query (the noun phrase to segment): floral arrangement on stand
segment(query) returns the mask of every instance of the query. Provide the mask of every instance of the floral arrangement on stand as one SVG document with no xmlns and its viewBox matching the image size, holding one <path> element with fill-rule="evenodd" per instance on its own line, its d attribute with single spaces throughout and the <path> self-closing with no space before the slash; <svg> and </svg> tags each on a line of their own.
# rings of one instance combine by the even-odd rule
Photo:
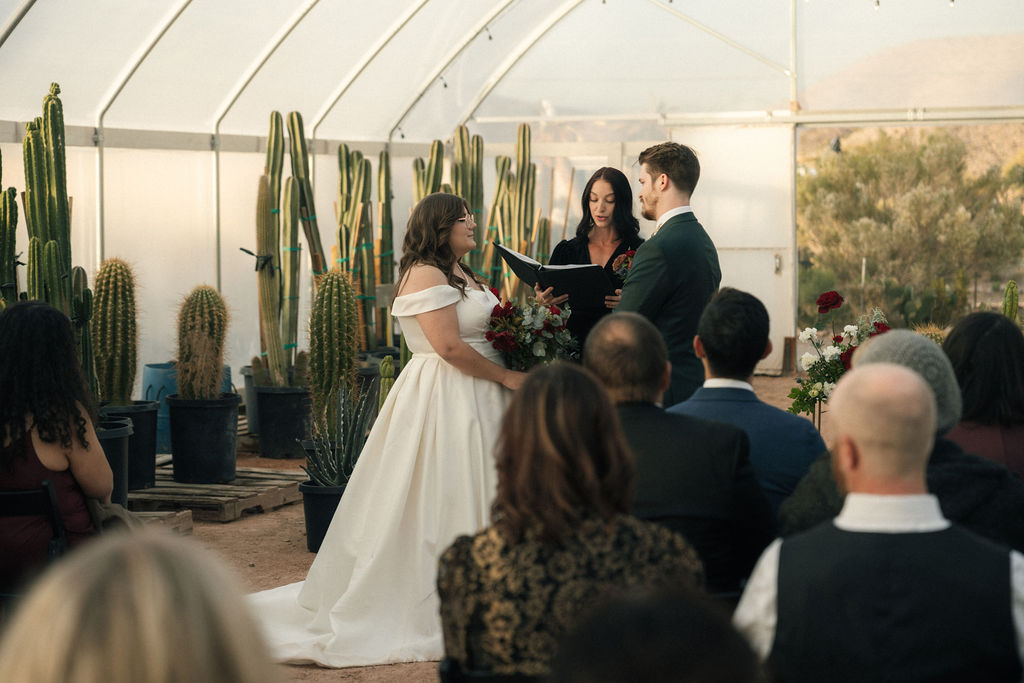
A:
<svg viewBox="0 0 1024 683">
<path fill-rule="evenodd" d="M 612 268 L 615 273 L 620 279 L 625 280 L 631 268 L 636 253 L 636 249 L 630 249 L 616 257 L 613 262 Z"/>
<path fill-rule="evenodd" d="M 835 291 L 829 291 L 820 295 L 817 302 L 819 316 L 830 314 L 831 335 L 826 338 L 827 333 L 819 332 L 818 328 L 805 328 L 799 336 L 799 341 L 812 344 L 813 352 L 804 353 L 800 359 L 801 366 L 807 373 L 807 378 L 796 378 L 797 385 L 787 396 L 793 400 L 788 412 L 809 414 L 820 431 L 823 404 L 827 402 L 840 377 L 849 369 L 852 356 L 857 347 L 868 339 L 889 330 L 885 316 L 880 309 L 874 308 L 870 315 L 861 315 L 856 324 L 845 325 L 840 333 L 836 332 L 835 313 L 844 303 L 844 298 Z"/>
<path fill-rule="evenodd" d="M 530 304 L 521 307 L 508 300 L 493 308 L 488 330 L 484 336 L 500 353 L 510 369 L 526 371 L 538 364 L 547 364 L 560 359 L 573 359 L 578 357 L 578 344 L 565 326 L 572 312 L 569 307 L 547 306 L 537 304 L 534 299 L 530 299 Z M 492 288 L 492 292 L 500 298 L 498 292 Z"/>
</svg>

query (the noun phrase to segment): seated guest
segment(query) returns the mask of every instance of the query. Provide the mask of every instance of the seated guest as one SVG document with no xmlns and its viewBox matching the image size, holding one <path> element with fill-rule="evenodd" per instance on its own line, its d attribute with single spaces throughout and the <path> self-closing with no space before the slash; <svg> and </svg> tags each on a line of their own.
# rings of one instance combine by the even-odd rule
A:
<svg viewBox="0 0 1024 683">
<path fill-rule="evenodd" d="M 601 320 L 593 329 L 584 350 L 584 365 L 601 380 L 614 402 L 628 444 L 635 457 L 636 478 L 633 515 L 658 522 L 682 534 L 695 547 L 703 562 L 708 589 L 714 593 L 737 592 L 763 548 L 775 537 L 771 510 L 758 484 L 748 456 L 748 439 L 742 430 L 730 425 L 678 414 L 669 414 L 657 403 L 672 377 L 665 344 L 655 325 L 636 313 L 615 313 Z"/>
<path fill-rule="evenodd" d="M 725 421 L 743 429 L 750 439 L 750 459 L 759 482 L 775 514 L 782 501 L 792 493 L 813 462 L 827 450 L 815 426 L 808 420 L 760 401 L 750 383 L 756 364 L 771 353 L 772 345 L 769 339 L 769 315 L 763 303 L 751 294 L 730 288 L 723 288 L 712 297 L 701 316 L 694 341 L 694 351 L 704 366 L 705 383 L 687 400 L 669 408 L 667 412 Z"/>
<path fill-rule="evenodd" d="M 939 346 L 929 338 L 907 330 L 893 330 L 873 338 L 853 355 L 853 367 L 882 362 L 895 363 L 915 371 L 929 384 L 937 403 L 936 439 L 926 469 L 928 490 L 938 498 L 944 516 L 979 535 L 1024 552 L 1024 484 L 1006 468 L 979 456 L 965 453 L 959 445 L 943 436 L 958 423 L 961 411 L 960 391 L 950 362 Z M 785 535 L 810 528 L 837 515 L 842 507 L 842 498 L 836 487 L 828 454 L 814 463 L 793 494 L 780 508 L 780 532 Z M 834 419 L 838 412 L 834 405 L 829 412 L 829 419 Z"/>
<path fill-rule="evenodd" d="M 968 452 L 983 456 L 1006 466 L 1020 477 L 1024 477 L 1024 335 L 1016 324 L 1001 314 L 989 312 L 978 312 L 967 315 L 956 324 L 943 343 L 943 349 L 951 361 L 961 392 L 963 411 L 959 423 L 946 436 Z"/>
<path fill-rule="evenodd" d="M 189 539 L 147 531 L 135 534 L 111 533 L 62 561 L 38 581 L 6 627 L 0 646 L 0 680 L 39 683 L 162 683 L 178 682 L 215 683 L 273 683 L 284 678 L 268 657 L 259 628 L 251 616 L 233 577 L 214 556 Z"/>
<path fill-rule="evenodd" d="M 73 548 L 95 534 L 86 505 L 86 497 L 109 501 L 113 486 L 113 475 L 93 427 L 95 408 L 80 367 L 74 335 L 68 317 L 45 302 L 30 301 L 13 304 L 0 313 L 0 375 L 0 423 L 4 434 L 0 455 L 0 491 L 37 490 L 45 479 L 52 481 L 69 543 Z M 47 559 L 47 548 L 52 535 L 49 521 L 42 517 L 0 517 L 0 592 L 10 593 L 41 570 Z"/>
<path fill-rule="evenodd" d="M 862 364 L 842 377 L 829 401 L 836 437 L 832 450 L 833 466 L 846 499 L 839 516 L 808 531 L 773 543 L 761 557 L 733 617 L 761 657 L 769 658 L 780 679 L 789 683 L 831 681 L 1021 681 L 1024 638 L 1018 612 L 1024 600 L 1024 557 L 952 523 L 943 516 L 937 498 L 927 492 L 925 469 L 936 430 L 936 403 L 926 382 L 911 370 L 893 363 Z"/>
<path fill-rule="evenodd" d="M 492 674 L 546 676 L 559 639 L 577 624 L 582 613 L 612 594 L 636 587 L 690 587 L 702 584 L 702 569 L 696 553 L 683 538 L 660 526 L 628 516 L 633 479 L 632 463 L 611 403 L 595 379 L 582 368 L 564 362 L 533 370 L 513 397 L 502 423 L 497 446 L 498 491 L 492 507 L 492 525 L 473 536 L 460 536 L 441 556 L 437 581 L 446 657 L 456 661 L 461 670 L 488 671 Z"/>
<path fill-rule="evenodd" d="M 617 599 L 596 610 L 562 642 L 552 668 L 551 683 L 726 683 L 759 683 L 762 679 L 757 658 L 745 640 L 733 627 L 718 605 L 699 595 L 683 592 L 668 594 L 650 592 Z"/>
</svg>

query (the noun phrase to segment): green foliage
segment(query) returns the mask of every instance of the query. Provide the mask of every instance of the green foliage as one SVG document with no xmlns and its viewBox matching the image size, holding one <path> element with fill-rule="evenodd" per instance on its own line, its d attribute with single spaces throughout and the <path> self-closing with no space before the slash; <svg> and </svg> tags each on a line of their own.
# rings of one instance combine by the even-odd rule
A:
<svg viewBox="0 0 1024 683">
<path fill-rule="evenodd" d="M 100 400 L 107 400 L 114 405 L 130 405 L 137 370 L 137 314 L 135 298 L 135 278 L 130 266 L 121 259 L 109 258 L 102 263 L 96 275 L 92 335 Z"/>
<path fill-rule="evenodd" d="M 178 318 L 178 350 L 177 363 L 179 396 L 185 399 L 209 399 L 219 397 L 226 333 L 229 317 L 225 301 L 217 290 L 207 285 L 201 285 L 192 290 L 182 303 Z"/>
<path fill-rule="evenodd" d="M 364 445 L 375 417 L 375 405 L 370 399 L 373 392 L 373 383 L 361 393 L 356 389 L 346 386 L 334 396 L 332 409 L 323 414 L 316 415 L 313 424 L 313 451 L 307 453 L 306 465 L 302 467 L 312 482 L 322 486 L 340 486 L 347 483 Z"/>
<path fill-rule="evenodd" d="M 883 133 L 871 143 L 823 156 L 811 172 L 797 178 L 798 240 L 809 252 L 815 266 L 834 273 L 836 286 L 848 292 L 854 305 L 861 311 L 878 304 L 908 325 L 930 321 L 937 306 L 937 316 L 951 320 L 965 312 L 967 281 L 999 272 L 1018 263 L 1024 246 L 1024 224 L 1018 204 L 1007 192 L 1011 181 L 994 167 L 977 177 L 966 174 L 966 148 L 963 142 L 947 132 L 935 133 L 919 144 Z M 862 259 L 866 259 L 865 285 L 861 287 Z M 951 292 L 945 285 L 949 282 L 956 283 Z"/>
</svg>

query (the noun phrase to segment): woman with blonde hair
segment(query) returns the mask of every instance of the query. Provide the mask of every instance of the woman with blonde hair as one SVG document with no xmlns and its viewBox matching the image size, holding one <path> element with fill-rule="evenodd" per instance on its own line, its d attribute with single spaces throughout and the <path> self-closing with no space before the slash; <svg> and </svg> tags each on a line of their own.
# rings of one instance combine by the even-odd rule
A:
<svg viewBox="0 0 1024 683">
<path fill-rule="evenodd" d="M 557 363 L 533 370 L 513 399 L 503 420 L 497 448 L 498 494 L 492 506 L 492 525 L 473 536 L 460 536 L 439 560 L 438 584 L 448 666 L 500 675 L 546 676 L 560 637 L 569 632 L 595 603 L 629 588 L 702 586 L 702 567 L 695 550 L 680 536 L 658 525 L 629 516 L 633 477 L 632 461 L 610 399 L 589 372 L 573 364 Z"/>
<path fill-rule="evenodd" d="M 277 659 L 339 667 L 437 659 L 443 654 L 435 580 L 438 556 L 456 536 L 482 528 L 497 483 L 492 450 L 505 404 L 525 375 L 505 368 L 499 354 L 484 337 L 497 299 L 460 261 L 475 246 L 472 214 L 462 197 L 436 192 L 422 199 L 412 211 L 405 236 L 393 313 L 398 318 L 412 356 L 399 375 L 372 428 L 316 558 L 305 580 L 252 595 L 252 601 Z"/>
<path fill-rule="evenodd" d="M 187 539 L 149 531 L 132 534 L 112 534 L 102 537 L 55 566 L 35 584 L 5 628 L 0 647 L 0 681 L 45 683 L 274 683 L 282 680 L 281 670 L 270 662 L 259 629 L 249 613 L 234 578 L 212 554 Z"/>
</svg>

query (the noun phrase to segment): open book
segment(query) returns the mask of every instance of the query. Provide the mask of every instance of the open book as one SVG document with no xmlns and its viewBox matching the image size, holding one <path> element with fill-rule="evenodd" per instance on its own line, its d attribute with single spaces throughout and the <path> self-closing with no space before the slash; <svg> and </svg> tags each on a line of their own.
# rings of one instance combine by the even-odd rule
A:
<svg viewBox="0 0 1024 683">
<path fill-rule="evenodd" d="M 604 297 L 614 293 L 614 286 L 602 266 L 593 264 L 544 265 L 529 257 L 495 242 L 498 252 L 519 279 L 531 287 L 537 283 L 542 290 L 552 287 L 554 296 L 569 294 L 567 304 L 572 308 L 605 308 Z"/>
</svg>

